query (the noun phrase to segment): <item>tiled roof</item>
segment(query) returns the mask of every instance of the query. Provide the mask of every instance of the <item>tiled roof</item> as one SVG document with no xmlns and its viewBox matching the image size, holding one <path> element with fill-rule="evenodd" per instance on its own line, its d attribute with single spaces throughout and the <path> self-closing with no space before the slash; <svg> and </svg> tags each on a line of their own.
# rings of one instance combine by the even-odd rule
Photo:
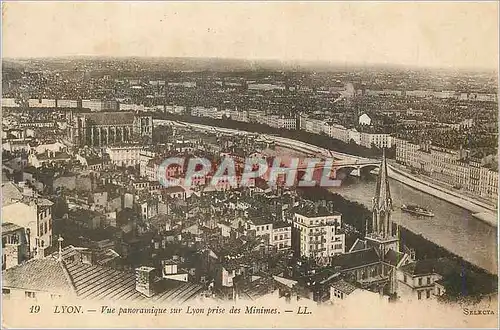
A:
<svg viewBox="0 0 500 330">
<path fill-rule="evenodd" d="M 120 258 L 120 256 L 117 252 L 112 249 L 106 249 L 102 249 L 94 250 L 93 252 L 96 264 L 102 266 L 111 261 L 115 259 Z M 62 249 L 62 259 L 68 262 L 76 261 L 80 261 L 81 253 L 84 251 L 90 251 L 86 248 L 75 247 L 70 245 Z M 52 257 L 57 258 L 59 253 L 57 252 L 52 254 Z"/>
<path fill-rule="evenodd" d="M 240 296 L 247 297 L 253 300 L 263 296 L 270 293 L 276 288 L 275 279 L 267 277 L 263 277 L 251 282 L 242 283 L 240 287 Z"/>
<path fill-rule="evenodd" d="M 347 282 L 342 279 L 339 280 L 331 284 L 332 287 L 348 295 L 352 293 L 352 292 L 356 290 L 356 287 L 353 285 Z"/>
<path fill-rule="evenodd" d="M 7 287 L 49 292 L 60 294 L 67 294 L 70 292 L 75 292 L 75 288 L 69 279 L 69 276 L 63 264 L 52 258 L 47 258 L 45 259 L 33 259 L 23 264 L 11 268 L 3 272 L 3 286 Z"/>
<path fill-rule="evenodd" d="M 284 228 L 293 226 L 289 223 L 282 221 L 277 222 L 273 223 L 273 228 L 277 229 L 279 228 Z"/>
<path fill-rule="evenodd" d="M 143 297 L 139 292 L 135 290 L 135 274 L 122 272 L 111 268 L 90 265 L 78 262 L 67 263 L 68 270 L 74 280 L 77 295 L 82 298 L 90 298 L 94 299 L 104 298 L 126 300 L 135 298 L 139 299 Z"/>
<path fill-rule="evenodd" d="M 460 268 L 450 260 L 445 258 L 441 258 L 439 259 L 430 259 L 418 260 L 403 266 L 401 269 L 405 272 L 409 274 L 418 276 L 436 273 L 441 275 L 445 275 L 451 273 L 455 268 L 459 273 Z"/>
<path fill-rule="evenodd" d="M 163 189 L 163 192 L 166 194 L 178 193 L 185 192 L 185 189 L 183 187 L 179 186 L 174 186 L 170 187 Z"/>
<path fill-rule="evenodd" d="M 371 247 L 371 249 L 362 250 L 338 255 L 333 257 L 331 264 L 334 267 L 338 266 L 343 270 L 351 269 L 378 262 L 380 262 L 380 258 L 375 249 Z"/>
<path fill-rule="evenodd" d="M 148 299 L 135 289 L 135 274 L 131 272 L 120 271 L 116 269 L 77 262 L 60 262 L 52 258 L 34 259 L 28 262 L 9 269 L 3 272 L 3 286 L 31 290 L 39 290 L 67 295 L 70 291 L 84 299 L 103 299 L 126 300 L 130 301 Z M 190 283 L 170 280 L 161 280 L 154 283 L 155 290 L 159 293 L 150 298 L 154 301 L 182 303 L 198 295 L 203 290 L 202 286 Z"/>
<path fill-rule="evenodd" d="M 15 231 L 19 229 L 22 229 L 23 227 L 17 225 L 9 222 L 4 222 L 6 223 L 2 223 L 2 234 L 4 234 Z"/>
<path fill-rule="evenodd" d="M 65 152 L 56 152 L 53 156 L 51 155 L 49 156 L 48 154 L 44 153 L 39 154 L 35 157 L 40 160 L 57 159 L 70 159 L 71 157 L 70 155 Z"/>
<path fill-rule="evenodd" d="M 18 187 L 11 182 L 6 182 L 2 184 L 2 205 L 10 204 L 12 200 L 21 200 L 23 197 L 23 195 L 18 188 Z"/>
</svg>

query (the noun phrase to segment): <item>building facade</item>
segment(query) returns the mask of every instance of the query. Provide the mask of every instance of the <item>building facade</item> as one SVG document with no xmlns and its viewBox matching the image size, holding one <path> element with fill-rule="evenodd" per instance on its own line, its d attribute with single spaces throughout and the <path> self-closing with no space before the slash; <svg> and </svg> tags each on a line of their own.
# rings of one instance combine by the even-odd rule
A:
<svg viewBox="0 0 500 330">
<path fill-rule="evenodd" d="M 28 252 L 26 230 L 24 228 L 12 223 L 6 223 L 5 221 L 2 225 L 2 270 L 8 269 L 15 266 L 20 264 L 28 258 Z"/>
<path fill-rule="evenodd" d="M 328 210 L 318 205 L 310 206 L 299 207 L 295 212 L 293 220 L 293 225 L 297 233 L 299 253 L 301 257 L 316 258 L 314 259 L 327 258 L 339 254 L 345 253 L 345 233 L 341 230 L 342 222 L 342 215 L 332 210 Z"/>
<path fill-rule="evenodd" d="M 361 145 L 367 148 L 372 148 L 373 145 L 377 147 L 378 148 L 391 148 L 392 146 L 392 138 L 389 134 L 385 134 L 367 133 L 361 132 L 360 135 L 360 145 Z"/>
<path fill-rule="evenodd" d="M 402 139 L 395 139 L 396 147 L 396 161 L 417 171 L 428 176 L 451 186 L 457 189 L 463 189 L 485 199 L 490 203 L 496 204 L 498 193 L 498 172 L 485 167 L 480 161 L 472 159 L 466 159 L 464 153 L 459 150 L 453 150 L 431 146 L 428 142 L 421 145 L 414 144 Z"/>
<path fill-rule="evenodd" d="M 53 203 L 45 199 L 34 199 L 24 202 L 20 201 L 2 207 L 2 221 L 9 222 L 25 229 L 27 240 L 26 244 L 28 248 L 27 251 L 28 258 L 35 257 L 44 257 L 46 249 L 52 246 L 52 207 Z"/>
</svg>

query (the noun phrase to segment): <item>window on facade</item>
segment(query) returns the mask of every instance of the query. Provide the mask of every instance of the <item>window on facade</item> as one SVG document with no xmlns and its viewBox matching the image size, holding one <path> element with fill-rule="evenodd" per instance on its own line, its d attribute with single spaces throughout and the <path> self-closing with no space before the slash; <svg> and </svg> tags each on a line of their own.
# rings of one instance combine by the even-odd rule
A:
<svg viewBox="0 0 500 330">
<path fill-rule="evenodd" d="M 422 292 L 421 291 L 417 291 L 417 295 L 419 300 L 421 300 L 422 296 Z"/>
<path fill-rule="evenodd" d="M 10 297 L 10 289 L 4 289 L 6 288 L 2 289 L 2 293 L 3 299 L 9 299 Z"/>
<path fill-rule="evenodd" d="M 418 281 L 418 285 L 421 286 L 422 284 L 422 278 L 419 278 Z"/>
<path fill-rule="evenodd" d="M 40 236 L 44 234 L 43 231 L 43 224 L 40 224 L 39 229 L 39 234 Z"/>
<path fill-rule="evenodd" d="M 407 277 L 405 274 L 403 277 L 404 283 L 407 283 Z"/>
<path fill-rule="evenodd" d="M 431 290 L 427 290 L 426 293 L 426 298 L 429 299 L 430 298 Z"/>
<path fill-rule="evenodd" d="M 431 284 L 431 278 L 429 277 L 427 277 L 427 283 L 428 285 Z"/>
<path fill-rule="evenodd" d="M 45 221 L 44 226 L 44 232 L 47 233 L 48 231 L 47 221 L 46 223 Z"/>
<path fill-rule="evenodd" d="M 26 298 L 30 298 L 32 299 L 36 298 L 36 296 L 35 292 L 27 291 L 25 291 L 25 296 Z"/>
<path fill-rule="evenodd" d="M 19 242 L 19 236 L 16 234 L 12 234 L 14 235 L 10 236 L 10 243 L 13 244 L 18 244 Z"/>
</svg>

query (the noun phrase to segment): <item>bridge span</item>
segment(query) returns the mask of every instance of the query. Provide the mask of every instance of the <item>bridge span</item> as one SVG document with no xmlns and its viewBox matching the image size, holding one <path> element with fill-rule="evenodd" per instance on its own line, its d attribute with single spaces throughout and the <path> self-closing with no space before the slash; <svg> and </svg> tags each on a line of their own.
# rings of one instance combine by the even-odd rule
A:
<svg viewBox="0 0 500 330">
<path fill-rule="evenodd" d="M 272 135 L 258 133 L 247 131 L 216 127 L 205 125 L 177 121 L 154 119 L 152 123 L 156 126 L 161 125 L 170 125 L 187 128 L 191 128 L 196 130 L 227 135 L 251 135 L 274 143 L 279 146 L 298 151 L 306 154 L 312 158 L 332 158 L 335 160 L 334 164 L 336 169 L 346 168 L 350 168 L 355 170 L 359 170 L 366 167 L 377 167 L 381 164 L 379 160 L 366 158 L 333 151 L 300 141 Z M 305 170 L 307 166 L 302 166 L 299 170 Z"/>
</svg>

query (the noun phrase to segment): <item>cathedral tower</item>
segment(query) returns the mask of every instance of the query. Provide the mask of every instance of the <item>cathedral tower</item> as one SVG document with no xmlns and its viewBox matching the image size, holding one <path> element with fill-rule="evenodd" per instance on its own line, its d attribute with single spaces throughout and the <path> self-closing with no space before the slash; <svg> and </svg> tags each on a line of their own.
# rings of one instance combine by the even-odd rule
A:
<svg viewBox="0 0 500 330">
<path fill-rule="evenodd" d="M 390 192 L 387 169 L 387 163 L 384 149 L 377 182 L 375 195 L 372 201 L 372 225 L 370 229 L 366 223 L 366 240 L 369 245 L 377 247 L 382 257 L 390 248 L 399 252 L 399 242 L 397 230 L 394 226 L 391 218 L 392 210 L 392 200 Z"/>
</svg>

